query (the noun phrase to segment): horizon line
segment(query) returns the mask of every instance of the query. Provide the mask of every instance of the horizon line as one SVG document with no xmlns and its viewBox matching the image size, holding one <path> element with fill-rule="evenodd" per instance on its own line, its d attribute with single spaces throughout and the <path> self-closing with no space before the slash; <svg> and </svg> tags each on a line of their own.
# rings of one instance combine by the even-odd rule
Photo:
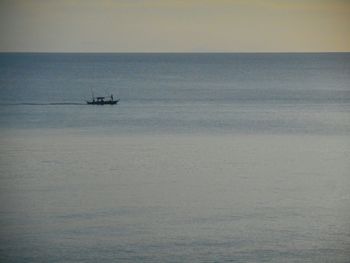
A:
<svg viewBox="0 0 350 263">
<path fill-rule="evenodd" d="M 156 51 L 152 52 L 146 51 L 132 51 L 128 52 L 122 51 L 0 51 L 0 54 L 25 54 L 23 53 L 30 54 L 317 54 L 340 53 L 338 54 L 346 53 L 350 53 L 350 51 L 266 51 L 268 52 L 262 51 L 244 51 L 240 52 L 232 51 Z"/>
</svg>

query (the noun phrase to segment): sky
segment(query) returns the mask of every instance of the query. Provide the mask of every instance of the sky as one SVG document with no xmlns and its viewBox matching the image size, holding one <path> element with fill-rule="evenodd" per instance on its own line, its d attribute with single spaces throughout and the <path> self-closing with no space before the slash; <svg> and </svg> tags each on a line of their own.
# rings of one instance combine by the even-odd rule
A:
<svg viewBox="0 0 350 263">
<path fill-rule="evenodd" d="M 350 52 L 350 0 L 0 0 L 0 52 Z"/>
</svg>

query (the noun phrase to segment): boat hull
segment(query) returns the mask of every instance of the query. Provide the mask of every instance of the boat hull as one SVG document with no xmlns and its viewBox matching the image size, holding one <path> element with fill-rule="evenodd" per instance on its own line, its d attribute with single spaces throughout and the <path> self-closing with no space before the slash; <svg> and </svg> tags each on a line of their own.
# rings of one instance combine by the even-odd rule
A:
<svg viewBox="0 0 350 263">
<path fill-rule="evenodd" d="M 89 105 L 114 105 L 118 103 L 120 101 L 118 100 L 112 100 L 108 101 L 87 101 L 85 102 Z"/>
</svg>

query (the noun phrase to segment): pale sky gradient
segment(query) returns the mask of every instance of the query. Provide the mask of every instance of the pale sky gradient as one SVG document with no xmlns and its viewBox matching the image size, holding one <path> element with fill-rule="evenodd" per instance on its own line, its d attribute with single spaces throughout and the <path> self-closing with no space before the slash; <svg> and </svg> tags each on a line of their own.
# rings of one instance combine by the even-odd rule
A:
<svg viewBox="0 0 350 263">
<path fill-rule="evenodd" d="M 17 51 L 42 52 L 330 52 L 350 52 L 350 0 L 0 0 L 0 52 Z"/>
</svg>

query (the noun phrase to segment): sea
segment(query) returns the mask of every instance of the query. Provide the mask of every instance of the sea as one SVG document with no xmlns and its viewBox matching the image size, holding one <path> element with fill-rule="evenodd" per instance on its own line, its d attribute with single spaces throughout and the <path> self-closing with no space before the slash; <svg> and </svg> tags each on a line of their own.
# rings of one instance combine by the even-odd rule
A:
<svg viewBox="0 0 350 263">
<path fill-rule="evenodd" d="M 0 262 L 253 262 L 350 262 L 350 53 L 0 53 Z M 118 105 L 86 105 L 92 96 L 111 96 L 120 98 Z"/>
</svg>

